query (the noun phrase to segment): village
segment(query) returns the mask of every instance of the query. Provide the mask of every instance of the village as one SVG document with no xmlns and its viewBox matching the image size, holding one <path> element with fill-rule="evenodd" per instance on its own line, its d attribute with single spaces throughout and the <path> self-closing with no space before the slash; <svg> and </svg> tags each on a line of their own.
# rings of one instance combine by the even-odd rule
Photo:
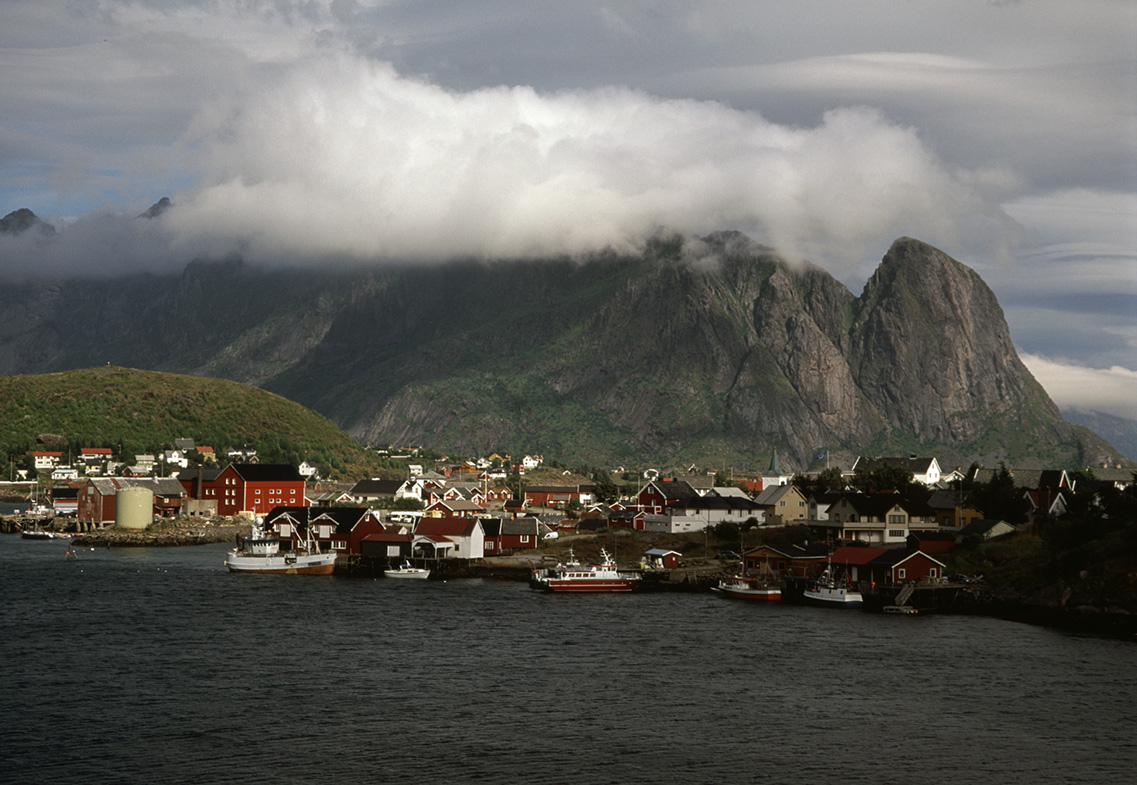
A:
<svg viewBox="0 0 1137 785">
<path fill-rule="evenodd" d="M 41 515 L 52 519 L 51 528 L 79 533 L 166 528 L 174 521 L 257 523 L 294 548 L 305 542 L 322 552 L 336 554 L 337 571 L 415 562 L 433 564 L 438 575 L 462 574 L 461 566 L 491 562 L 498 557 L 523 556 L 526 564 L 575 546 L 582 555 L 593 556 L 598 533 L 632 535 L 622 554 L 641 574 L 658 580 L 705 584 L 729 572 L 784 582 L 815 580 L 825 569 L 838 569 L 847 585 L 889 590 L 893 599 L 901 587 L 973 584 L 977 578 L 948 574 L 947 554 L 959 543 L 991 540 L 1064 517 L 1076 498 L 1132 487 L 1133 471 L 1117 467 L 1094 467 L 1093 473 L 972 467 L 970 476 L 958 470 L 942 471 L 935 457 L 859 457 L 850 470 L 806 474 L 781 472 L 776 451 L 767 470 L 735 481 L 694 467 L 667 475 L 647 470 L 633 492 L 617 495 L 570 472 L 542 471 L 543 456 L 529 454 L 516 461 L 502 454 L 426 468 L 408 452 L 404 479 L 364 478 L 350 484 L 322 481 L 315 466 L 260 463 L 253 445 L 227 448 L 222 469 L 213 450 L 184 438 L 156 455 L 139 454 L 131 465 L 115 465 L 107 448 L 81 448 L 76 466 L 65 465 L 62 452 L 38 451 L 31 456 L 40 477 L 51 477 Z M 997 506 L 980 509 L 974 488 L 1004 487 Z M 638 534 L 644 547 L 629 555 Z M 568 475 L 572 482 L 550 480 Z"/>
</svg>

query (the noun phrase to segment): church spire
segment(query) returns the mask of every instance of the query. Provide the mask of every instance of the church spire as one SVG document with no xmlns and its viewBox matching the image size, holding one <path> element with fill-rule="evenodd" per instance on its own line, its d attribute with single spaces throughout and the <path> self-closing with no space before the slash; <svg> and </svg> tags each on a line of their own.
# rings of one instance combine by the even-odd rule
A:
<svg viewBox="0 0 1137 785">
<path fill-rule="evenodd" d="M 768 473 L 772 476 L 778 476 L 782 474 L 782 471 L 779 462 L 776 445 L 773 449 L 772 457 Z"/>
</svg>

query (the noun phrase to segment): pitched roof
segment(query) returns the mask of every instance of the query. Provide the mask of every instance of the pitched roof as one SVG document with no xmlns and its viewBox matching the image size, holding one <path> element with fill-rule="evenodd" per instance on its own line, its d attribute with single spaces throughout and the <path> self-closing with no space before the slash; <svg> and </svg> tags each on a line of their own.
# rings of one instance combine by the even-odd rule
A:
<svg viewBox="0 0 1137 785">
<path fill-rule="evenodd" d="M 286 464 L 267 464 L 233 463 L 229 465 L 245 482 L 272 482 L 303 481 L 296 467 Z"/>
<path fill-rule="evenodd" d="M 507 519 L 502 521 L 500 531 L 501 535 L 522 535 L 539 536 L 543 533 L 542 530 L 543 525 L 538 519 L 531 517 L 519 517 L 521 518 Z M 548 527 L 543 527 L 547 530 Z"/>
<path fill-rule="evenodd" d="M 188 481 L 196 482 L 200 470 L 203 482 L 213 482 L 222 473 L 222 469 L 210 467 L 196 467 L 184 469 L 176 475 L 176 479 L 183 482 Z"/>
<path fill-rule="evenodd" d="M 371 511 L 362 507 L 340 507 L 316 506 L 306 507 L 277 505 L 269 512 L 265 519 L 267 524 L 273 524 L 278 518 L 287 517 L 303 532 L 307 526 L 322 522 L 335 524 L 337 534 L 348 534 L 366 518 L 372 515 Z"/>
<path fill-rule="evenodd" d="M 899 465 L 912 474 L 927 474 L 935 457 L 918 457 L 914 456 L 904 457 L 873 457 L 859 456 L 854 463 L 854 470 L 862 469 L 870 471 L 879 466 L 892 465 Z"/>
<path fill-rule="evenodd" d="M 832 562 L 843 565 L 861 565 L 866 564 L 874 559 L 884 553 L 886 549 L 870 547 L 843 546 L 838 548 L 831 554 L 830 558 Z"/>
<path fill-rule="evenodd" d="M 877 566 L 882 566 L 895 567 L 914 557 L 921 556 L 931 561 L 942 568 L 944 564 L 926 553 L 918 550 L 902 549 L 887 549 L 869 562 L 870 565 Z"/>
<path fill-rule="evenodd" d="M 88 481 L 104 496 L 115 494 L 120 488 L 135 487 L 143 487 L 148 488 L 154 492 L 156 496 L 171 497 L 185 497 L 185 490 L 179 481 L 174 478 L 140 478 L 112 477 L 110 478 L 93 478 Z"/>
<path fill-rule="evenodd" d="M 785 496 L 796 490 L 795 486 L 790 484 L 772 486 L 761 491 L 754 501 L 756 502 L 758 506 L 765 507 L 777 504 Z"/>
<path fill-rule="evenodd" d="M 354 496 L 365 496 L 369 495 L 392 496 L 406 483 L 402 480 L 395 480 L 374 478 L 357 481 L 348 493 Z"/>
<path fill-rule="evenodd" d="M 699 495 L 698 491 L 686 480 L 657 480 L 650 481 L 641 492 L 650 486 L 654 486 L 665 499 L 672 500 L 679 500 L 688 499 Z"/>
<path fill-rule="evenodd" d="M 478 524 L 478 520 L 473 518 L 448 517 L 439 518 L 423 517 L 415 524 L 414 532 L 416 536 L 430 536 L 437 535 L 445 537 L 450 536 L 471 536 L 475 528 Z"/>
</svg>

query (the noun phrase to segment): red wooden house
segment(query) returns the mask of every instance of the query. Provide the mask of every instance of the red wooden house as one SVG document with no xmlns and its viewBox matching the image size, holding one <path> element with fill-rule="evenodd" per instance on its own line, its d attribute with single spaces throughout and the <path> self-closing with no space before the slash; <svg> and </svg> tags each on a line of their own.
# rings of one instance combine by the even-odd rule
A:
<svg viewBox="0 0 1137 785">
<path fill-rule="evenodd" d="M 670 504 L 691 499 L 700 495 L 686 480 L 654 480 L 647 483 L 636 495 L 636 505 L 645 512 L 662 513 Z"/>
<path fill-rule="evenodd" d="M 846 573 L 851 581 L 858 581 L 864 578 L 868 578 L 871 571 L 864 566 L 883 554 L 887 553 L 888 549 L 872 547 L 843 546 L 836 549 L 829 558 L 830 563 L 839 568 L 839 572 Z"/>
<path fill-rule="evenodd" d="M 270 511 L 266 517 L 266 527 L 271 528 L 283 539 L 290 539 L 294 548 L 305 542 L 310 532 L 320 551 L 356 555 L 361 554 L 361 543 L 368 536 L 382 534 L 386 531 L 377 513 L 362 507 L 326 507 L 280 506 Z"/>
<path fill-rule="evenodd" d="M 534 485 L 524 489 L 524 497 L 529 506 L 533 507 L 554 508 L 564 508 L 573 501 L 582 503 L 582 488 L 578 485 Z"/>
<path fill-rule="evenodd" d="M 890 585 L 925 579 L 936 579 L 944 576 L 945 564 L 922 552 L 905 549 L 890 549 L 865 564 L 864 569 L 869 575 L 861 575 L 860 580 L 870 580 L 877 585 Z"/>
<path fill-rule="evenodd" d="M 538 548 L 542 543 L 543 534 L 548 531 L 547 527 L 543 527 L 537 518 L 529 517 L 512 518 L 501 521 L 500 546 L 503 551 L 522 550 L 530 550 Z"/>
<path fill-rule="evenodd" d="M 295 467 L 283 464 L 229 464 L 215 479 L 218 505 L 218 516 L 233 516 L 245 511 L 258 515 L 265 515 L 277 506 L 307 506 L 305 495 L 305 482 Z"/>
</svg>

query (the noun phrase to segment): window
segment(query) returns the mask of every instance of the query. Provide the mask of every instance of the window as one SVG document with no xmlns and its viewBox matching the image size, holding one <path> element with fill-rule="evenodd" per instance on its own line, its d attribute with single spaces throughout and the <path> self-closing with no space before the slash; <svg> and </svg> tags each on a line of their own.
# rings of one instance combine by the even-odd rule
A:
<svg viewBox="0 0 1137 785">
<path fill-rule="evenodd" d="M 903 538 L 906 536 L 903 529 L 890 529 L 887 535 L 891 538 Z"/>
<path fill-rule="evenodd" d="M 893 524 L 904 524 L 904 516 L 901 514 L 888 514 L 888 523 Z"/>
<path fill-rule="evenodd" d="M 937 568 L 933 567 L 929 569 L 929 576 L 930 578 L 934 578 L 938 577 L 938 573 Z"/>
<path fill-rule="evenodd" d="M 520 538 L 520 542 L 524 543 L 528 543 L 529 541 L 529 536 L 527 535 L 522 535 Z"/>
<path fill-rule="evenodd" d="M 904 580 L 906 577 L 906 572 L 905 568 L 898 568 L 897 575 L 899 580 Z"/>
<path fill-rule="evenodd" d="M 260 489 L 256 489 L 255 492 L 255 494 L 259 496 L 261 494 L 261 490 Z"/>
</svg>

